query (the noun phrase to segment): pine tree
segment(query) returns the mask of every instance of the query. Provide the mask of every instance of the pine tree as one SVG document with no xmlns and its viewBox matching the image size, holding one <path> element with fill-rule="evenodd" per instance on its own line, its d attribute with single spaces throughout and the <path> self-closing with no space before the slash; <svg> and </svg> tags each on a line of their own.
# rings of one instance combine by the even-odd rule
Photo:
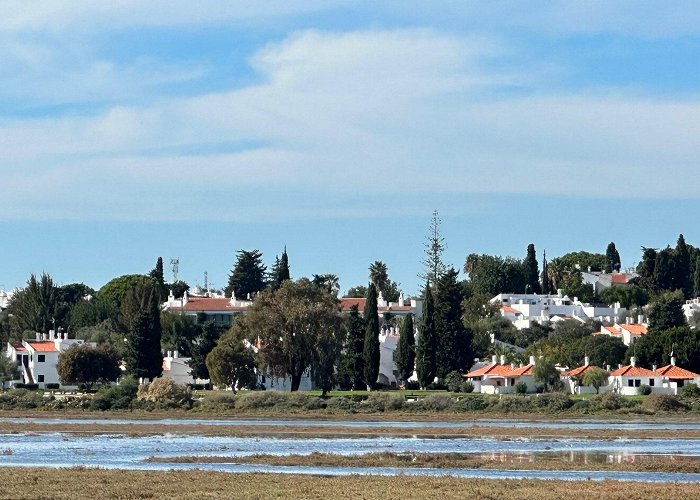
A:
<svg viewBox="0 0 700 500">
<path fill-rule="evenodd" d="M 159 294 L 159 299 L 161 299 L 167 295 L 167 288 L 165 284 L 164 278 L 163 261 L 162 257 L 158 257 L 155 268 L 148 274 L 154 281 L 156 283 Z"/>
<path fill-rule="evenodd" d="M 346 344 L 344 351 L 344 367 L 350 379 L 350 383 L 353 390 L 360 390 L 365 388 L 364 377 L 364 336 L 365 336 L 363 319 L 360 314 L 357 305 L 353 305 L 348 316 Z"/>
<path fill-rule="evenodd" d="M 290 279 L 290 274 L 287 251 L 286 252 L 286 245 L 280 258 L 276 257 L 276 260 L 270 274 L 270 280 L 271 286 L 275 289 L 279 288 L 283 282 Z"/>
<path fill-rule="evenodd" d="M 671 290 L 675 289 L 674 284 L 675 273 L 674 266 L 675 262 L 670 248 L 666 248 L 657 254 L 654 266 L 653 284 L 656 291 Z"/>
<path fill-rule="evenodd" d="M 605 273 L 611 273 L 614 271 L 619 271 L 621 267 L 621 261 L 619 253 L 616 248 L 614 242 L 611 242 L 607 247 L 605 257 Z"/>
<path fill-rule="evenodd" d="M 436 374 L 439 378 L 443 378 L 452 371 L 466 371 L 472 357 L 471 338 L 462 321 L 462 296 L 460 286 L 457 280 L 458 274 L 454 268 L 450 268 L 436 285 L 435 302 L 436 361 Z"/>
<path fill-rule="evenodd" d="M 438 279 L 446 272 L 446 267 L 443 261 L 442 257 L 446 247 L 444 239 L 441 235 L 440 229 L 441 221 L 438 215 L 438 211 L 434 209 L 429 230 L 429 232 L 424 245 L 425 249 L 425 257 L 422 263 L 425 270 L 417 276 L 422 279 L 433 283 L 437 283 Z"/>
<path fill-rule="evenodd" d="M 380 354 L 379 333 L 379 324 L 377 304 L 377 291 L 374 284 L 370 283 L 364 310 L 365 335 L 363 356 L 364 370 L 364 380 L 368 390 L 372 389 L 376 386 L 376 382 L 379 375 Z"/>
<path fill-rule="evenodd" d="M 396 351 L 395 350 L 394 359 L 400 376 L 403 381 L 407 381 L 413 374 L 415 366 L 415 337 L 413 315 L 409 313 L 403 320 L 400 330 L 400 335 Z"/>
<path fill-rule="evenodd" d="M 549 294 L 551 289 L 550 284 L 550 280 L 548 274 L 548 265 L 546 257 L 546 250 L 543 254 L 543 267 L 541 279 L 542 281 L 542 294 L 547 295 Z"/>
<path fill-rule="evenodd" d="M 538 294 L 542 292 L 539 280 L 539 271 L 535 248 L 534 244 L 529 244 L 527 248 L 527 255 L 524 262 L 524 268 L 526 280 L 527 293 L 534 293 Z"/>
<path fill-rule="evenodd" d="M 436 372 L 436 331 L 434 305 L 432 294 L 430 287 L 430 282 L 427 282 L 425 287 L 423 309 L 423 315 L 421 327 L 416 350 L 416 364 L 418 380 L 423 390 L 434 380 Z"/>
<path fill-rule="evenodd" d="M 262 253 L 257 250 L 250 251 L 242 250 L 238 251 L 236 263 L 229 278 L 225 293 L 229 296 L 233 291 L 237 298 L 244 299 L 250 294 L 251 298 L 265 287 L 266 268 L 262 261 Z"/>
<path fill-rule="evenodd" d="M 700 297 L 700 255 L 696 259 L 693 280 L 693 297 Z"/>
<path fill-rule="evenodd" d="M 161 375 L 163 359 L 161 349 L 161 330 L 159 292 L 153 284 L 147 283 L 135 289 L 130 290 L 125 298 L 123 307 L 132 310 L 126 345 L 125 361 L 128 372 L 138 378 L 145 378 L 152 379 Z"/>
</svg>

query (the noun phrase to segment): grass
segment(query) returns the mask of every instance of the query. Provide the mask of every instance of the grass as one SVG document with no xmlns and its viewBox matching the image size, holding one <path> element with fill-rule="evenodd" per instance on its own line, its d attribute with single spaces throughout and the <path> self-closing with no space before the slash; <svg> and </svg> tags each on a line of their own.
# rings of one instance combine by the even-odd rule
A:
<svg viewBox="0 0 700 500">
<path fill-rule="evenodd" d="M 646 484 L 617 482 L 512 480 L 480 480 L 445 477 L 438 478 L 401 476 L 397 477 L 361 476 L 329 477 L 265 474 L 233 474 L 197 471 L 171 471 L 167 472 L 114 470 L 79 468 L 54 470 L 50 469 L 23 469 L 16 468 L 2 470 L 6 480 L 0 483 L 0 499 L 31 499 L 42 498 L 79 500 L 96 498 L 107 499 L 166 498 L 170 500 L 219 498 L 254 499 L 317 499 L 340 498 L 374 500 L 400 499 L 405 500 L 432 498 L 465 500 L 471 498 L 509 500 L 532 498 L 540 500 L 571 498 L 574 491 L 576 500 L 591 500 L 603 498 L 610 500 L 685 498 L 697 498 L 700 486 L 690 484 Z"/>
<path fill-rule="evenodd" d="M 666 472 L 700 473 L 700 459 L 694 457 L 650 455 L 639 455 L 617 463 L 608 462 L 604 454 L 571 459 L 569 453 L 543 453 L 535 455 L 526 453 L 467 454 L 461 453 L 401 453 L 379 452 L 357 456 L 350 456 L 322 453 L 313 453 L 309 455 L 290 455 L 284 456 L 260 454 L 245 456 L 193 456 L 171 457 L 152 457 L 147 460 L 152 463 L 178 463 L 199 464 L 210 463 L 263 464 L 278 466 L 322 466 L 345 467 L 411 467 L 434 468 L 505 469 L 511 470 L 622 471 Z"/>
</svg>

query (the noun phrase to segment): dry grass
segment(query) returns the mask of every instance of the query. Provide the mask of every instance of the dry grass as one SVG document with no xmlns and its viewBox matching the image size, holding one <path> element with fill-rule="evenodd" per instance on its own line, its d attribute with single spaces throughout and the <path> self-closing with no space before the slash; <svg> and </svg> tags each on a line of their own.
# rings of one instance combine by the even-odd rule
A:
<svg viewBox="0 0 700 500">
<path fill-rule="evenodd" d="M 576 459 L 572 461 L 567 453 L 539 454 L 536 458 L 530 454 L 517 454 L 499 453 L 487 454 L 431 453 L 400 453 L 381 452 L 357 456 L 344 456 L 335 454 L 315 453 L 308 455 L 294 455 L 282 456 L 259 454 L 248 456 L 208 456 L 152 457 L 147 461 L 155 463 L 180 463 L 197 464 L 212 463 L 265 464 L 277 466 L 322 466 L 345 467 L 405 467 L 536 470 L 638 471 L 651 472 L 667 472 L 700 473 L 700 459 L 693 457 L 671 456 L 639 456 L 631 457 L 619 463 L 609 463 L 605 460 L 588 460 Z"/>
<path fill-rule="evenodd" d="M 344 498 L 374 500 L 400 499 L 405 500 L 432 498 L 465 500 L 472 498 L 506 500 L 533 498 L 540 500 L 568 498 L 575 492 L 576 500 L 630 500 L 639 499 L 652 500 L 672 498 L 699 498 L 700 486 L 683 484 L 646 484 L 614 482 L 585 482 L 518 480 L 478 480 L 451 478 L 350 476 L 346 477 L 323 477 L 265 474 L 231 474 L 199 471 L 183 472 L 116 471 L 78 468 L 58 470 L 38 469 L 4 469 L 5 480 L 0 484 L 0 498 L 5 499 L 125 499 L 166 498 L 170 500 L 215 498 L 258 499 L 323 499 Z"/>
</svg>

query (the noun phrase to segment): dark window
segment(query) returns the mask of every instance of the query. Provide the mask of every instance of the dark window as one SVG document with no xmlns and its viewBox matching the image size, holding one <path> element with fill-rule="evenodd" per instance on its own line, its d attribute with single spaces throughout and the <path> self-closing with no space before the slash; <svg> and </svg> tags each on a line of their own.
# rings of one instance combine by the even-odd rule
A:
<svg viewBox="0 0 700 500">
<path fill-rule="evenodd" d="M 511 386 L 515 385 L 515 379 L 513 378 L 511 378 L 510 381 Z"/>
<path fill-rule="evenodd" d="M 45 362 L 45 355 L 41 354 L 38 355 L 38 360 L 36 361 L 41 362 Z"/>
<path fill-rule="evenodd" d="M 37 381 L 40 383 L 43 383 L 44 381 L 44 375 L 38 375 Z"/>
<path fill-rule="evenodd" d="M 641 383 L 641 380 L 639 379 L 635 379 L 634 383 L 635 387 L 640 387 Z"/>
<path fill-rule="evenodd" d="M 629 387 L 633 387 L 634 385 L 634 381 L 631 379 L 628 380 L 628 385 Z"/>
<path fill-rule="evenodd" d="M 649 381 L 649 385 L 650 387 L 654 387 L 655 383 L 655 380 L 650 378 Z"/>
<path fill-rule="evenodd" d="M 22 359 L 22 355 L 18 354 L 17 353 L 16 359 L 17 357 L 16 361 L 19 362 L 23 361 L 22 360 L 21 357 Z"/>
</svg>

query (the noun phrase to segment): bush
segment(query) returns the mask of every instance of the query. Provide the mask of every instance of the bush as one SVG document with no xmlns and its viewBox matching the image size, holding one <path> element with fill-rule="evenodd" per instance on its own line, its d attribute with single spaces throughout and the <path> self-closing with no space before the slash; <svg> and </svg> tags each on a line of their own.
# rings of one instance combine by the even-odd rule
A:
<svg viewBox="0 0 700 500">
<path fill-rule="evenodd" d="M 25 388 L 18 389 L 12 389 L 0 392 L 0 409 L 24 409 L 37 408 L 43 406 L 45 402 L 41 395 Z"/>
<path fill-rule="evenodd" d="M 472 396 L 463 397 L 459 400 L 452 403 L 451 409 L 455 411 L 479 411 L 484 410 L 489 407 L 489 402 L 484 396 L 478 395 L 470 395 Z"/>
<path fill-rule="evenodd" d="M 227 391 L 219 391 L 207 394 L 202 399 L 198 401 L 197 406 L 202 409 L 220 411 L 231 410 L 235 408 L 238 397 L 235 393 Z"/>
<path fill-rule="evenodd" d="M 28 390 L 32 390 L 33 391 L 38 389 L 39 387 L 40 386 L 36 383 L 26 383 L 28 384 L 24 384 L 24 388 Z"/>
<path fill-rule="evenodd" d="M 504 412 L 529 412 L 538 411 L 531 400 L 536 398 L 528 397 L 512 397 L 504 396 L 495 404 L 495 408 Z"/>
<path fill-rule="evenodd" d="M 549 411 L 560 412 L 568 409 L 574 404 L 568 394 L 562 393 L 547 393 L 549 394 L 544 394 L 538 397 L 539 406 L 545 406 Z"/>
<path fill-rule="evenodd" d="M 519 381 L 515 386 L 515 390 L 516 394 L 526 394 L 527 392 L 527 384 L 523 381 Z"/>
<path fill-rule="evenodd" d="M 690 383 L 683 386 L 680 391 L 680 395 L 685 398 L 700 398 L 700 387 L 695 384 Z"/>
<path fill-rule="evenodd" d="M 405 402 L 405 398 L 401 395 L 382 392 L 375 392 L 369 394 L 368 398 L 364 401 L 364 406 L 374 411 L 384 412 L 385 411 L 393 411 L 401 409 Z"/>
<path fill-rule="evenodd" d="M 454 392 L 459 392 L 462 383 L 464 379 L 461 373 L 457 371 L 449 372 L 445 378 L 445 383 L 449 391 Z"/>
<path fill-rule="evenodd" d="M 236 404 L 236 408 L 249 410 L 270 408 L 287 409 L 314 409 L 321 408 L 325 405 L 320 398 L 309 396 L 300 392 L 285 392 L 274 390 L 255 392 L 252 391 L 239 394 Z"/>
<path fill-rule="evenodd" d="M 413 403 L 412 408 L 421 411 L 443 411 L 447 409 L 451 406 L 453 400 L 448 394 L 432 394 Z"/>
<path fill-rule="evenodd" d="M 45 389 L 50 390 L 57 390 L 60 388 L 60 384 L 56 383 L 49 383 L 45 384 Z"/>
<path fill-rule="evenodd" d="M 420 385 L 419 382 L 415 381 L 407 381 L 405 384 L 405 389 L 408 390 L 418 390 L 420 389 Z"/>
<path fill-rule="evenodd" d="M 466 393 L 471 393 L 475 390 L 474 384 L 470 381 L 462 381 L 459 388 L 459 392 Z"/>
<path fill-rule="evenodd" d="M 646 385 L 642 385 L 638 387 L 637 392 L 639 395 L 646 396 L 651 394 L 652 390 L 650 386 Z"/>
<path fill-rule="evenodd" d="M 347 411 L 351 412 L 355 412 L 358 408 L 358 404 L 353 399 L 346 397 L 330 397 L 326 402 L 326 407 L 330 409 Z"/>
<path fill-rule="evenodd" d="M 153 402 L 156 408 L 191 408 L 193 402 L 190 389 L 185 386 L 176 384 L 169 378 L 156 378 L 153 382 L 139 386 L 137 392 L 136 399 L 139 401 Z"/>
<path fill-rule="evenodd" d="M 13 384 L 13 388 L 16 389 L 24 389 L 26 385 L 27 384 L 23 383 L 20 382 L 18 383 Z"/>
<path fill-rule="evenodd" d="M 446 390 L 448 389 L 444 379 L 442 379 L 438 378 L 436 381 L 430 384 L 426 387 L 426 389 L 431 390 Z"/>
<path fill-rule="evenodd" d="M 642 408 L 654 411 L 675 411 L 683 409 L 687 409 L 687 406 L 676 396 L 665 394 L 652 394 L 642 402 Z"/>
<path fill-rule="evenodd" d="M 608 392 L 600 395 L 597 395 L 589 399 L 590 405 L 592 409 L 609 410 L 617 410 L 631 405 L 623 396 L 615 393 Z"/>
<path fill-rule="evenodd" d="M 108 387 L 99 390 L 90 402 L 90 408 L 99 410 L 120 409 L 127 409 L 132 407 L 137 395 L 139 387 L 138 382 L 133 377 L 126 377 L 118 386 Z"/>
</svg>

